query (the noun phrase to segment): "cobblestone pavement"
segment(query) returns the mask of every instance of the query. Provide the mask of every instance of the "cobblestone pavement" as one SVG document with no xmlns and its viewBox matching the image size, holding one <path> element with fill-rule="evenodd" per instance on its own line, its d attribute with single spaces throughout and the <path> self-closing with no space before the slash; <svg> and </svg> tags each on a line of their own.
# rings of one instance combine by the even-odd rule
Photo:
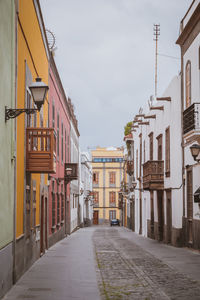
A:
<svg viewBox="0 0 200 300">
<path fill-rule="evenodd" d="M 115 299 L 113 300 L 130 299 L 146 300 L 155 299 L 172 299 L 193 300 L 200 299 L 200 281 L 195 281 L 173 268 L 169 266 L 146 251 L 128 239 L 120 236 L 118 228 L 100 227 L 95 230 L 93 237 L 93 241 L 96 254 L 97 266 L 97 275 L 102 299 L 104 300 Z"/>
</svg>

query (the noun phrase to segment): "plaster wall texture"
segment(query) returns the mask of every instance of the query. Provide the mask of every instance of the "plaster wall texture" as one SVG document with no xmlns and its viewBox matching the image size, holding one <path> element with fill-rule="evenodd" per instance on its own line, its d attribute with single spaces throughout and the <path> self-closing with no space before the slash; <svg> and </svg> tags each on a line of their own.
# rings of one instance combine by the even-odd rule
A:
<svg viewBox="0 0 200 300">
<path fill-rule="evenodd" d="M 0 47 L 1 51 L 0 64 L 1 71 L 0 92 L 0 126 L 1 130 L 0 139 L 1 150 L 0 163 L 0 204 L 1 208 L 0 213 L 0 221 L 1 225 L 0 236 L 0 249 L 12 242 L 13 238 L 13 222 L 14 200 L 14 157 L 15 153 L 14 138 L 14 121 L 11 119 L 5 122 L 5 105 L 10 108 L 15 106 L 15 29 L 15 9 L 13 1 L 9 0 L 0 2 L 0 34 L 1 38 Z"/>
<path fill-rule="evenodd" d="M 42 78 L 42 81 L 48 84 L 48 54 L 45 45 L 45 40 L 43 34 L 44 29 L 40 27 L 41 21 L 41 16 L 38 12 L 37 8 L 37 4 L 35 1 L 31 2 L 19 0 L 19 8 L 18 19 L 21 25 L 17 26 L 18 43 L 17 52 L 17 108 L 22 108 L 26 107 L 26 98 L 28 90 L 27 79 L 27 70 L 29 70 L 32 77 L 34 79 L 38 76 Z M 17 217 L 16 236 L 19 237 L 24 234 L 24 228 L 25 224 L 24 217 L 24 203 L 26 182 L 25 181 L 25 125 L 26 116 L 23 114 L 17 118 L 17 146 L 16 159 L 17 163 L 16 178 L 16 193 L 17 209 L 16 213 Z M 40 225 L 40 184 L 41 178 L 40 174 L 34 174 L 31 179 L 36 180 L 36 225 Z M 48 124 L 48 93 L 47 98 L 42 108 L 43 122 L 45 128 Z M 37 111 L 37 126 L 40 127 L 40 122 L 41 120 L 40 115 Z M 47 181 L 47 176 L 45 176 L 45 184 Z"/>
<path fill-rule="evenodd" d="M 199 58 L 200 60 L 199 53 L 200 37 L 200 33 L 199 33 L 194 40 L 190 46 L 187 50 L 183 57 L 183 63 L 184 85 L 184 106 L 185 104 L 185 70 L 187 62 L 190 61 L 191 63 L 191 103 L 193 103 L 200 102 L 200 79 Z M 193 193 L 199 188 L 200 184 L 199 185 L 200 171 L 200 167 L 199 165 L 195 165 L 195 162 L 192 156 L 190 151 L 190 147 L 193 143 L 197 143 L 195 140 L 194 142 L 190 142 L 185 144 L 184 153 L 185 151 L 185 166 L 189 165 L 190 166 L 194 166 L 192 167 L 193 179 Z M 200 209 L 198 203 L 193 203 L 193 218 L 199 220 L 200 220 Z M 186 217 L 187 215 L 187 201 L 185 201 L 185 205 Z M 187 195 L 187 188 L 185 185 L 185 195 Z M 199 114 L 197 117 L 200 118 Z"/>
</svg>

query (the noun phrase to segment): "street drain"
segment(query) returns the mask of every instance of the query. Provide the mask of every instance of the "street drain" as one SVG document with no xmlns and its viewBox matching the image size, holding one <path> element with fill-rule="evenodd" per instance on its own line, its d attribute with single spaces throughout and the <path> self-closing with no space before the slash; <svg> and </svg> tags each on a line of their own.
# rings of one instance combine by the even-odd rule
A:
<svg viewBox="0 0 200 300">
<path fill-rule="evenodd" d="M 49 288 L 30 288 L 27 290 L 32 291 L 50 291 L 53 289 Z"/>
</svg>

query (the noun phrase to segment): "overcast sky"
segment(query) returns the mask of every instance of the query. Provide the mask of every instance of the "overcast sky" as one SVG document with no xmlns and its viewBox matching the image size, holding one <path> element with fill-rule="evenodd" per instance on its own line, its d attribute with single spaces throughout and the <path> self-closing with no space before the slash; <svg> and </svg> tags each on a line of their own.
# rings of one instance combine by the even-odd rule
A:
<svg viewBox="0 0 200 300">
<path fill-rule="evenodd" d="M 68 0 L 40 0 L 43 15 L 46 28 L 51 30 L 55 34 L 56 44 L 55 59 L 66 94 L 70 96 L 75 106 L 75 111 L 79 125 L 81 150 L 87 150 L 87 147 L 104 146 L 121 146 L 123 142 L 123 136 L 124 126 L 127 122 L 132 121 L 134 116 L 154 92 L 155 60 L 155 43 L 153 39 L 153 24 L 160 24 L 160 33 L 158 48 L 160 54 L 176 57 L 158 56 L 158 97 L 162 95 L 173 77 L 179 73 L 180 69 L 180 56 L 179 46 L 175 44 L 178 37 L 180 22 L 193 0 Z"/>
</svg>

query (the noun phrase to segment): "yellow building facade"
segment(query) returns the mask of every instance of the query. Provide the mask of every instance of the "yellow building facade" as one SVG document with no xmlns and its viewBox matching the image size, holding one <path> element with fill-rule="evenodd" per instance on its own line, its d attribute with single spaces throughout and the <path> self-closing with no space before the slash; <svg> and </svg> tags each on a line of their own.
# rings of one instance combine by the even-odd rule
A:
<svg viewBox="0 0 200 300">
<path fill-rule="evenodd" d="M 40 111 L 32 115 L 21 114 L 16 120 L 16 208 L 15 221 L 16 225 L 15 234 L 16 238 L 15 245 L 15 268 L 14 272 L 17 280 L 21 275 L 40 255 L 40 234 L 41 230 L 40 226 L 41 220 L 41 198 L 44 193 L 48 191 L 47 180 L 47 175 L 41 174 L 33 174 L 26 171 L 26 146 L 27 148 L 26 128 L 37 127 L 48 127 L 48 95 L 44 104 Z M 34 106 L 29 87 L 36 78 L 40 77 L 44 83 L 48 85 L 49 68 L 48 61 L 48 50 L 45 31 L 39 1 L 35 0 L 31 1 L 25 0 L 19 0 L 16 10 L 17 22 L 16 21 L 17 51 L 17 87 L 16 108 L 33 108 Z"/>
<path fill-rule="evenodd" d="M 93 218 L 93 224 L 99 224 L 108 223 L 112 219 L 116 218 L 121 220 L 121 211 L 119 208 L 119 197 L 118 193 L 120 189 L 120 185 L 123 178 L 123 148 L 116 148 L 112 147 L 108 148 L 103 148 L 97 147 L 95 150 L 91 151 L 92 155 L 93 182 L 93 195 L 94 199 Z"/>
</svg>

